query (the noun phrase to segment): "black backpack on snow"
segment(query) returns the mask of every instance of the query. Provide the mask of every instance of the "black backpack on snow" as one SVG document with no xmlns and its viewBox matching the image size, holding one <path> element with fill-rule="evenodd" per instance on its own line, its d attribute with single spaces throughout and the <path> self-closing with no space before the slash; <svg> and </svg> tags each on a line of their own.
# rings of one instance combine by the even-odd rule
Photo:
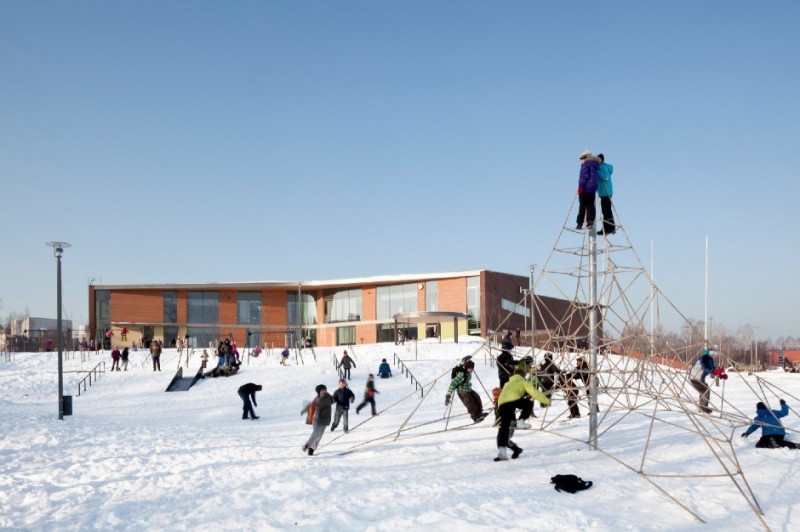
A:
<svg viewBox="0 0 800 532">
<path fill-rule="evenodd" d="M 569 474 L 565 475 L 556 475 L 551 478 L 551 484 L 553 484 L 557 492 L 565 491 L 573 494 L 580 491 L 590 488 L 593 484 L 591 481 L 585 481 L 573 474 Z"/>
</svg>

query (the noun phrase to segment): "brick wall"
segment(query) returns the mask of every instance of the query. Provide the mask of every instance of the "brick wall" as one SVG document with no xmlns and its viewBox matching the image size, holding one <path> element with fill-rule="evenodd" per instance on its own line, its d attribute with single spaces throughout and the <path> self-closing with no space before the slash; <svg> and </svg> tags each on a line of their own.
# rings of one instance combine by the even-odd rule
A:
<svg viewBox="0 0 800 532">
<path fill-rule="evenodd" d="M 513 331 L 518 328 L 523 329 L 525 325 L 525 316 L 520 314 L 503 309 L 501 304 L 502 298 L 524 307 L 523 294 L 519 292 L 520 287 L 527 289 L 529 285 L 528 277 L 485 271 L 481 279 L 481 307 L 484 318 L 481 324 L 482 332 L 485 336 L 487 330 L 509 329 Z M 528 326 L 532 322 L 529 317 Z"/>
</svg>

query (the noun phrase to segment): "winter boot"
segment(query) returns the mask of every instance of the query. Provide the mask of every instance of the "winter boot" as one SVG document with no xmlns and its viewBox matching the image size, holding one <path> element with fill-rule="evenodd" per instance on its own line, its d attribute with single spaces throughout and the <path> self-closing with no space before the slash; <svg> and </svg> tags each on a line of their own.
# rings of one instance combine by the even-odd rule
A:
<svg viewBox="0 0 800 532">
<path fill-rule="evenodd" d="M 523 449 L 517 446 L 515 446 L 512 450 L 512 454 L 511 458 L 516 460 L 523 451 Z"/>
<path fill-rule="evenodd" d="M 308 456 L 312 456 L 314 453 L 314 449 L 309 447 L 307 450 L 307 454 Z"/>
<path fill-rule="evenodd" d="M 530 423 L 529 423 L 525 420 L 518 420 L 516 426 L 516 428 L 521 429 L 530 429 L 531 427 Z"/>
<path fill-rule="evenodd" d="M 507 447 L 498 447 L 498 455 L 494 460 L 495 462 L 506 461 L 508 460 Z"/>
</svg>

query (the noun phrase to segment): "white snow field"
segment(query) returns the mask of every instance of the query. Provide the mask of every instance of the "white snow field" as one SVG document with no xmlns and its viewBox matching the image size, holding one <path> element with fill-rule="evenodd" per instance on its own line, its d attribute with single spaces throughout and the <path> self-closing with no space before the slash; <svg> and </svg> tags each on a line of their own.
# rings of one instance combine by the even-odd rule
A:
<svg viewBox="0 0 800 532">
<path fill-rule="evenodd" d="M 588 418 L 556 424 L 558 431 L 518 430 L 513 439 L 525 450 L 519 459 L 497 463 L 493 417 L 473 426 L 457 397 L 447 421 L 444 397 L 451 367 L 463 356 L 475 352 L 482 344 L 466 337 L 458 344 L 432 341 L 355 346 L 356 364 L 350 385 L 359 403 L 368 372 L 376 373 L 380 360 L 397 354 L 424 385 L 442 377 L 425 400 L 393 363 L 394 378 L 377 380 L 379 416 L 350 412 L 350 433 L 327 431 L 316 454 L 310 457 L 300 450 L 311 432 L 300 412 L 320 382 L 334 390 L 338 377 L 331 358 L 343 348 L 317 348 L 316 361 L 306 349 L 303 364 L 279 365 L 277 349 L 246 361 L 237 376 L 201 380 L 189 391 L 165 393 L 179 363 L 176 351 L 164 350 L 161 372 L 154 372 L 144 351 L 132 352 L 128 372 L 106 372 L 78 398 L 77 384 L 101 359 L 111 366 L 109 353 L 92 354 L 85 363 L 78 354 L 64 361 L 64 393 L 73 395 L 73 415 L 57 420 L 57 355 L 53 353 L 19 353 L 0 365 L 0 530 L 271 530 L 288 528 L 307 530 L 733 530 L 800 530 L 800 451 L 754 449 L 759 432 L 746 439 L 738 437 L 747 424 L 732 428 L 732 440 L 741 468 L 765 515 L 762 523 L 728 477 L 664 478 L 670 494 L 707 522 L 703 524 L 635 471 L 651 423 L 646 416 L 629 416 L 599 438 L 599 447 L 623 455 L 632 469 L 587 446 Z M 661 424 L 653 434 L 651 446 L 656 456 L 655 469 L 663 473 L 692 473 L 715 459 L 704 442 L 676 426 Z M 760 374 L 788 394 L 785 398 L 794 411 L 783 419 L 790 440 L 798 441 L 800 374 Z M 728 379 L 724 397 L 749 416 L 755 415 L 756 375 Z M 238 387 L 249 381 L 265 386 L 257 395 L 259 420 L 242 420 Z M 556 492 L 549 477 L 572 472 L 595 483 L 591 489 L 575 494 Z M 488 391 L 497 385 L 497 371 L 478 353 L 475 372 Z M 184 374 L 193 375 L 199 366 L 199 352 L 195 352 Z M 558 395 L 547 415 L 565 410 L 564 398 Z M 490 399 L 476 382 L 486 407 Z"/>
</svg>

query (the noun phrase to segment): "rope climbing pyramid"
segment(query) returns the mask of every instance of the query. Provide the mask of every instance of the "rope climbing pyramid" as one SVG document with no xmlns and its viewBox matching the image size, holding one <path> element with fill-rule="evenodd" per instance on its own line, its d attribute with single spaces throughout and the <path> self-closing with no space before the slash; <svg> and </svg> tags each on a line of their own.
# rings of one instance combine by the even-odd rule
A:
<svg viewBox="0 0 800 532">
<path fill-rule="evenodd" d="M 704 334 L 659 289 L 642 264 L 622 224 L 611 234 L 596 233 L 594 227 L 578 229 L 570 222 L 575 203 L 546 262 L 527 297 L 533 312 L 533 353 L 538 360 L 545 352 L 562 372 L 552 377 L 553 406 L 538 411 L 536 429 L 585 443 L 634 472 L 701 522 L 706 522 L 698 505 L 689 504 L 682 495 L 687 480 L 738 494 L 745 500 L 762 526 L 768 529 L 762 508 L 752 490 L 738 458 L 734 443 L 739 429 L 753 421 L 725 396 L 727 375 L 714 377 L 708 392 L 711 412 L 704 412 L 696 390 L 687 379 L 688 371 L 704 347 Z M 741 380 L 752 393 L 753 401 L 763 400 L 777 404 L 779 394 L 789 395 L 758 378 L 760 390 L 755 389 L 746 375 L 736 372 L 730 378 Z M 664 326 L 688 330 L 695 343 L 669 341 L 676 336 L 664 334 Z M 701 455 L 691 470 L 685 470 L 685 460 L 673 460 L 684 449 Z M 589 410 L 589 434 L 587 439 L 584 420 L 575 415 L 581 403 Z M 581 361 L 588 361 L 588 375 L 581 387 L 577 383 Z M 566 310 L 552 304 L 552 296 L 571 302 Z M 735 366 L 723 353 L 718 353 L 720 368 Z"/>
</svg>

